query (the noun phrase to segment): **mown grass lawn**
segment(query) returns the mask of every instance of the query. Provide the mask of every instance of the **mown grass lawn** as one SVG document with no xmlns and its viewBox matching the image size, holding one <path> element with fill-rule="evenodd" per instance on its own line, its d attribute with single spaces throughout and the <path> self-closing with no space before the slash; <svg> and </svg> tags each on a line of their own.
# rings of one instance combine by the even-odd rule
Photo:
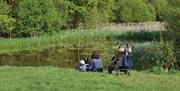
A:
<svg viewBox="0 0 180 91">
<path fill-rule="evenodd" d="M 180 91 L 180 74 L 179 72 L 172 74 L 164 74 L 156 75 L 152 73 L 148 73 L 142 72 L 133 71 L 131 77 L 122 74 L 117 76 L 114 74 L 110 75 L 106 72 L 102 73 L 84 73 L 76 72 L 76 71 L 72 69 L 68 69 L 53 67 L 11 67 L 3 66 L 5 67 L 0 67 L 0 91 Z"/>
</svg>

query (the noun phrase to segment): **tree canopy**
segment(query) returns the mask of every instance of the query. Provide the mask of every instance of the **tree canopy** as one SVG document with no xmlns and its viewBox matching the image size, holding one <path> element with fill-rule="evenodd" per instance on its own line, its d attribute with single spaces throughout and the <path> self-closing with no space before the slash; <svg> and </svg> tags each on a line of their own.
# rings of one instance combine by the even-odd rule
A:
<svg viewBox="0 0 180 91">
<path fill-rule="evenodd" d="M 115 23 L 128 22 L 137 22 L 160 21 L 168 21 L 172 28 L 177 31 L 179 24 L 179 16 L 180 18 L 179 11 L 179 0 L 0 0 L 0 7 L 1 23 L 3 22 L 12 21 L 6 26 L 1 24 L 0 37 L 8 37 L 2 33 L 7 33 L 6 31 L 10 31 L 13 33 L 13 37 L 24 37 L 33 36 L 48 32 L 60 31 L 64 29 L 68 29 L 81 27 L 86 28 L 93 28 L 101 24 L 115 22 Z M 11 30 L 4 30 L 4 26 L 5 28 Z"/>
</svg>

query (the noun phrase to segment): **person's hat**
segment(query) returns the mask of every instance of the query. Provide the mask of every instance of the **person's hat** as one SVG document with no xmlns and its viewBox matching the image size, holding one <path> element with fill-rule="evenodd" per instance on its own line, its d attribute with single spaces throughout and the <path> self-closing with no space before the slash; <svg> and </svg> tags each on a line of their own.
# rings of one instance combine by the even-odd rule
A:
<svg viewBox="0 0 180 91">
<path fill-rule="evenodd" d="M 124 52 L 126 50 L 123 48 L 119 48 L 120 53 L 121 52 Z"/>
<path fill-rule="evenodd" d="M 86 61 L 82 60 L 81 59 L 80 64 L 84 65 L 82 64 L 85 64 L 85 62 Z"/>
</svg>

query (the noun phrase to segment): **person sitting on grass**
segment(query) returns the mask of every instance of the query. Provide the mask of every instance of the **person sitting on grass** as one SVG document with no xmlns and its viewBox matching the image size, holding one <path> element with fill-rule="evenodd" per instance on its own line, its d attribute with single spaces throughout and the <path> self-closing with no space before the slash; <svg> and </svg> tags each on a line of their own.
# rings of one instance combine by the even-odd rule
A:
<svg viewBox="0 0 180 91">
<path fill-rule="evenodd" d="M 85 57 L 84 59 L 86 66 L 86 71 L 89 71 L 87 72 L 91 71 L 90 66 L 90 62 L 88 58 L 89 57 Z"/>
<path fill-rule="evenodd" d="M 84 60 L 82 60 L 80 61 L 79 70 L 81 72 L 86 72 L 87 70 L 87 63 L 86 65 Z"/>
<path fill-rule="evenodd" d="M 97 52 L 98 51 L 93 51 L 91 58 L 92 56 L 92 60 L 90 66 L 91 71 L 96 72 L 103 72 L 103 66 L 102 61 Z"/>
</svg>

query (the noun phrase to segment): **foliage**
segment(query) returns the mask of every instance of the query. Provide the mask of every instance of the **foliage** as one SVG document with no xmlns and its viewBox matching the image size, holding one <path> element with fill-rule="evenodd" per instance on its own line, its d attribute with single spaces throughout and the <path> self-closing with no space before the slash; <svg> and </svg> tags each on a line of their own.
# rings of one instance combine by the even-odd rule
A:
<svg viewBox="0 0 180 91">
<path fill-rule="evenodd" d="M 5 33 L 9 34 L 9 37 L 11 37 L 11 33 L 14 28 L 15 30 L 15 24 L 16 20 L 13 18 L 7 15 L 0 15 L 0 34 L 5 34 Z"/>
<path fill-rule="evenodd" d="M 20 0 L 19 2 L 18 0 L 15 6 L 13 11 L 13 15 L 17 20 L 17 28 L 16 30 L 23 32 L 31 36 L 36 35 L 43 32 L 47 32 L 56 31 L 60 30 L 61 27 L 64 23 L 64 21 L 62 17 L 63 15 L 61 13 L 57 12 L 56 8 L 54 6 L 53 2 L 50 0 L 27 0 Z M 28 36 L 26 35 L 21 35 L 24 36 Z"/>
<path fill-rule="evenodd" d="M 180 8 L 179 3 L 180 5 L 180 0 L 173 0 L 171 1 L 172 0 L 168 1 L 170 2 L 169 8 L 167 10 L 166 21 L 168 22 L 169 26 L 172 30 L 176 32 L 180 32 L 179 30 L 180 28 L 179 29 L 180 23 Z"/>
<path fill-rule="evenodd" d="M 178 64 L 178 61 L 179 59 L 176 60 L 176 56 L 177 58 L 179 54 L 174 55 L 174 52 L 178 52 L 176 53 L 180 52 L 178 51 L 179 47 L 178 49 L 179 41 L 179 36 L 178 36 L 180 32 L 179 30 L 180 22 L 180 8 L 179 3 L 180 5 L 180 0 L 168 0 L 169 5 L 168 6 L 166 13 L 165 21 L 169 24 L 167 24 L 168 35 L 162 37 L 164 38 L 161 38 L 162 42 L 161 44 L 164 45 L 165 50 L 162 52 L 166 55 L 163 55 L 168 57 L 166 57 L 167 59 L 167 63 L 173 63 L 173 66 Z"/>
<path fill-rule="evenodd" d="M 152 32 L 148 31 L 127 31 L 129 32 L 125 32 L 120 35 L 113 35 L 107 36 L 107 39 L 110 40 L 124 39 L 125 40 L 131 40 L 146 41 L 151 41 L 155 40 L 159 41 L 160 36 L 159 38 L 160 31 L 150 31 Z M 165 30 L 163 33 L 164 34 L 166 34 Z"/>
<path fill-rule="evenodd" d="M 150 5 L 145 3 L 141 0 L 117 0 L 116 5 L 116 7 L 114 9 L 114 17 L 115 15 L 114 19 L 115 17 L 114 21 L 119 22 L 138 22 L 153 21 L 155 20 L 155 13 L 154 8 Z"/>
<path fill-rule="evenodd" d="M 17 26 L 13 33 L 16 37 L 25 37 L 38 35 L 44 33 L 56 31 L 59 31 L 63 29 L 82 28 L 94 28 L 98 27 L 102 24 L 114 22 L 118 23 L 125 22 L 136 22 L 161 21 L 168 21 L 171 27 L 174 29 L 178 30 L 179 20 L 176 21 L 178 22 L 174 22 L 175 19 L 178 19 L 179 15 L 179 1 L 177 0 L 121 0 L 37 0 L 1 0 L 0 7 L 0 14 L 3 15 L 7 15 L 12 17 L 16 19 L 17 20 L 16 25 Z"/>
<path fill-rule="evenodd" d="M 172 65 L 174 67 L 176 61 L 175 58 L 174 53 L 173 49 L 174 51 L 173 41 L 171 40 L 165 40 L 165 39 L 162 35 L 161 33 L 160 37 L 160 41 L 159 50 L 160 50 L 159 55 L 159 63 L 156 65 L 161 66 L 165 64 Z"/>
<path fill-rule="evenodd" d="M 114 4 L 113 0 L 98 0 L 97 9 L 98 7 L 98 13 L 99 17 L 98 15 L 98 20 L 101 24 L 101 22 L 105 23 L 109 22 L 111 17 L 112 17 L 112 12 L 113 14 L 112 9 Z"/>
<path fill-rule="evenodd" d="M 156 15 L 156 20 L 159 21 L 165 21 L 166 14 L 168 7 L 168 1 L 166 0 L 149 0 L 149 3 L 153 5 L 155 9 Z"/>
<path fill-rule="evenodd" d="M 11 6 L 9 5 L 5 2 L 3 1 L 5 0 L 0 0 L 0 38 L 2 36 L 11 37 L 11 32 L 15 29 L 15 25 L 16 19 L 15 19 L 10 16 L 9 15 L 9 14 L 11 10 Z"/>
<path fill-rule="evenodd" d="M 17 26 L 13 33 L 17 37 L 24 37 L 33 36 L 48 32 L 58 31 L 63 29 L 82 28 L 95 28 L 102 24 L 106 23 L 117 22 L 115 23 L 128 22 L 136 22 L 161 21 L 167 21 L 170 25 L 170 27 L 176 30 L 178 30 L 179 22 L 179 0 L 37 0 L 0 0 L 0 15 L 7 15 L 12 17 L 16 19 L 17 20 L 16 25 Z"/>
<path fill-rule="evenodd" d="M 135 65 L 134 68 L 134 69 L 139 70 L 145 70 L 152 69 L 156 64 L 157 59 L 158 61 L 159 55 L 159 51 L 161 51 L 157 48 L 158 44 L 159 43 L 153 43 L 150 45 L 145 45 L 135 46 L 135 48 L 133 50 L 133 64 Z"/>
<path fill-rule="evenodd" d="M 68 26 L 69 23 L 72 22 L 72 17 L 71 16 L 74 12 L 74 8 L 76 7 L 74 3 L 67 0 L 54 0 L 53 2 L 57 10 L 57 12 L 61 13 L 62 15 L 62 17 L 59 17 L 63 19 L 64 23 L 62 29 L 68 29 L 72 27 L 73 26 Z"/>
<path fill-rule="evenodd" d="M 9 13 L 11 10 L 11 6 L 9 5 L 5 2 L 3 1 L 5 0 L 0 0 L 0 15 L 5 15 L 9 14 Z"/>
<path fill-rule="evenodd" d="M 98 25 L 96 24 L 101 24 L 105 22 L 108 22 L 110 18 L 112 11 L 111 13 L 112 4 L 113 4 L 112 0 L 78 0 L 80 1 L 68 0 L 74 3 L 70 5 L 74 5 L 73 6 L 71 9 L 72 11 L 69 16 L 71 17 L 71 19 L 70 24 L 71 22 L 74 26 L 74 28 L 76 28 L 80 25 L 85 28 L 90 28 L 95 27 Z"/>
<path fill-rule="evenodd" d="M 3 0 L 6 1 L 8 4 L 12 5 L 18 0 Z"/>
</svg>

